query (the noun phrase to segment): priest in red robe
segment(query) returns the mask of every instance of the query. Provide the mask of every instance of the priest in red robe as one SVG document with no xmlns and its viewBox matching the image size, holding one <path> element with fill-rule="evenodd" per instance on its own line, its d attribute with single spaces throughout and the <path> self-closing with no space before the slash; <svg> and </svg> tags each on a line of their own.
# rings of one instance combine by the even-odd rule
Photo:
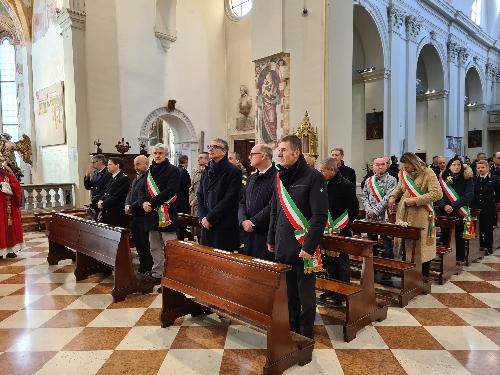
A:
<svg viewBox="0 0 500 375">
<path fill-rule="evenodd" d="M 21 207 L 21 189 L 20 184 L 14 174 L 6 169 L 3 158 L 0 155 L 0 232 L 0 256 L 15 257 L 15 253 L 24 247 L 23 236 L 23 232 L 20 207 Z"/>
</svg>

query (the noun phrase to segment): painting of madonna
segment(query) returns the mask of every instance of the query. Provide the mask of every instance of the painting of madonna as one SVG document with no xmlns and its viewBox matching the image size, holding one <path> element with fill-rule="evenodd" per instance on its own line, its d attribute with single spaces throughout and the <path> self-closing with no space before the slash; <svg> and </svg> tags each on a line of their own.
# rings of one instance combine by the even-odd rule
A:
<svg viewBox="0 0 500 375">
<path fill-rule="evenodd" d="M 275 143 L 277 140 L 277 106 L 281 100 L 279 88 L 280 80 L 278 73 L 268 68 L 264 68 L 260 74 L 257 83 L 257 106 L 258 126 L 263 142 L 267 144 Z"/>
</svg>

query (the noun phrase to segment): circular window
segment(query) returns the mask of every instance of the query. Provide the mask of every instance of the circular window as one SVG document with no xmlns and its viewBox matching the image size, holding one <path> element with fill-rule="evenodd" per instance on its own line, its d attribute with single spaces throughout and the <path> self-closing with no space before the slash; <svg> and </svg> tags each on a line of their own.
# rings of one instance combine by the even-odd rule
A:
<svg viewBox="0 0 500 375">
<path fill-rule="evenodd" d="M 237 18 L 239 18 L 243 17 L 248 14 L 252 7 L 252 0 L 229 0 L 228 3 L 230 10 L 231 15 Z"/>
</svg>

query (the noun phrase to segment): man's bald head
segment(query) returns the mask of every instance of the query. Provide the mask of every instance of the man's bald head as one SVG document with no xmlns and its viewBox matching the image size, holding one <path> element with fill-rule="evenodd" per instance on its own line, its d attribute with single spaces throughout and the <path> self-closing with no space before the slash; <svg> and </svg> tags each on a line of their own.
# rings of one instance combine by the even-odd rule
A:
<svg viewBox="0 0 500 375">
<path fill-rule="evenodd" d="M 437 163 L 440 170 L 443 171 L 446 169 L 446 164 L 447 164 L 446 160 L 447 159 L 442 156 L 439 156 L 437 159 Z"/>
<path fill-rule="evenodd" d="M 134 169 L 135 169 L 137 173 L 143 173 L 147 171 L 149 167 L 149 162 L 148 158 L 144 155 L 140 155 L 135 158 L 134 159 Z"/>
</svg>

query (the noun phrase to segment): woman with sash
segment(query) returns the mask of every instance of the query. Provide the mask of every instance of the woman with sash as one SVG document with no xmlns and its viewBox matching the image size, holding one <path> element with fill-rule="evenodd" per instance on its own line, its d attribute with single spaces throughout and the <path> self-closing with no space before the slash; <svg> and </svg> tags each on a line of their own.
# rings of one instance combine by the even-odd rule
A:
<svg viewBox="0 0 500 375">
<path fill-rule="evenodd" d="M 396 224 L 405 224 L 422 228 L 420 238 L 415 245 L 415 251 L 420 251 L 422 262 L 422 272 L 425 277 L 429 277 L 430 265 L 431 260 L 436 257 L 435 212 L 432 204 L 442 198 L 442 193 L 435 173 L 419 158 L 413 153 L 408 152 L 403 154 L 400 160 L 400 168 L 399 181 L 397 187 L 390 193 L 389 204 L 389 209 L 394 210 L 397 199 L 401 198 L 397 208 L 396 219 Z M 395 242 L 396 248 L 412 249 L 410 242 L 414 240 L 405 240 Z M 411 253 L 406 253 L 406 260 L 411 259 Z"/>
<path fill-rule="evenodd" d="M 456 251 L 456 262 L 465 262 L 465 239 L 474 238 L 474 224 L 470 213 L 469 206 L 474 197 L 474 192 L 473 173 L 471 168 L 465 164 L 456 156 L 448 162 L 446 168 L 441 174 L 439 182 L 443 191 L 443 197 L 439 202 L 439 214 L 457 218 L 455 229 Z"/>
</svg>

